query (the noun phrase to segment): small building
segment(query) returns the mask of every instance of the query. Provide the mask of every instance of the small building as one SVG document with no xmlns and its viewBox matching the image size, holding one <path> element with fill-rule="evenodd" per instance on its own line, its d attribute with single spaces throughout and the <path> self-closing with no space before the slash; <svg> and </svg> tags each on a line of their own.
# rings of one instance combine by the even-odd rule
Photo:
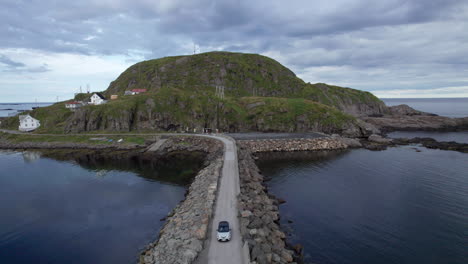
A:
<svg viewBox="0 0 468 264">
<path fill-rule="evenodd" d="M 114 100 L 118 99 L 118 95 L 111 95 L 111 98 L 109 99 Z"/>
<path fill-rule="evenodd" d="M 32 131 L 40 127 L 40 121 L 32 117 L 28 114 L 29 115 L 19 115 L 19 122 L 20 120 L 19 130 L 27 132 Z"/>
<path fill-rule="evenodd" d="M 94 94 L 90 97 L 90 101 L 89 104 L 96 105 L 98 105 L 103 104 L 107 102 L 105 97 L 100 93 L 92 93 Z"/>
<path fill-rule="evenodd" d="M 131 91 L 135 93 L 135 94 L 146 93 L 147 91 L 147 89 L 132 89 Z"/>
<path fill-rule="evenodd" d="M 136 95 L 142 93 L 146 93 L 147 91 L 147 89 L 131 89 L 133 90 L 128 91 L 130 90 L 125 91 L 124 95 Z"/>
<path fill-rule="evenodd" d="M 73 109 L 71 110 L 76 109 L 82 107 L 84 105 L 83 102 L 75 101 L 71 101 L 66 103 L 65 102 L 65 107 L 68 109 Z"/>
</svg>

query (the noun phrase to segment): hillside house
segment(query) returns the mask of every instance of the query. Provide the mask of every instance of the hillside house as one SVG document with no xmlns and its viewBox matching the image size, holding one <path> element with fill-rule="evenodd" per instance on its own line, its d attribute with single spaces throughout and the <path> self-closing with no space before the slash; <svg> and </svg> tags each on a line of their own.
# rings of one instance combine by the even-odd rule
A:
<svg viewBox="0 0 468 264">
<path fill-rule="evenodd" d="M 107 102 L 105 97 L 100 93 L 95 93 L 90 97 L 90 101 L 89 104 L 96 105 L 98 105 L 103 104 Z"/>
<path fill-rule="evenodd" d="M 65 107 L 68 109 L 74 110 L 75 109 L 82 107 L 84 105 L 83 102 L 75 101 L 72 101 L 65 103 Z"/>
<path fill-rule="evenodd" d="M 28 114 L 29 115 L 19 115 L 19 122 L 20 120 L 19 130 L 27 132 L 32 131 L 40 127 L 40 121 L 32 117 Z"/>
<path fill-rule="evenodd" d="M 136 95 L 142 93 L 146 93 L 147 91 L 147 89 L 133 89 L 129 91 L 127 89 L 127 92 L 126 90 L 124 94 L 127 95 Z"/>
<path fill-rule="evenodd" d="M 109 99 L 114 100 L 118 99 L 118 95 L 111 95 L 111 98 Z"/>
</svg>

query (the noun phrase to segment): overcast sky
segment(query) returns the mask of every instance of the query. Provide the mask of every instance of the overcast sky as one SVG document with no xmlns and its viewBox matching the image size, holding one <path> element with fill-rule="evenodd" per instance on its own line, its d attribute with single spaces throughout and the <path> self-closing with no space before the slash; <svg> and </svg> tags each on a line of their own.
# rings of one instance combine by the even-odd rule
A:
<svg viewBox="0 0 468 264">
<path fill-rule="evenodd" d="M 87 0 L 73 1 L 51 0 L 0 0 L 0 102 L 17 102 L 46 101 L 65 100 L 89 84 L 92 90 L 102 91 L 124 70 L 140 60 L 193 53 L 195 44 L 198 52 L 221 50 L 256 53 L 272 57 L 291 69 L 306 82 L 324 82 L 373 92 L 380 97 L 468 97 L 468 1 L 464 0 L 290 0 L 286 1 L 262 0 L 215 1 L 211 0 Z"/>
</svg>

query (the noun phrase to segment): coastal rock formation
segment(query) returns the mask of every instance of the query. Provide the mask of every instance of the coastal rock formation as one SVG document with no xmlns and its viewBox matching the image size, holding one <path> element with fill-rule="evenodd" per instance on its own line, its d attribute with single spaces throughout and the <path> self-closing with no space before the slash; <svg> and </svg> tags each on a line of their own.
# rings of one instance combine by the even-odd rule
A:
<svg viewBox="0 0 468 264">
<path fill-rule="evenodd" d="M 396 145 L 420 144 L 427 148 L 434 149 L 448 150 L 461 152 L 464 153 L 468 153 L 468 144 L 466 143 L 460 143 L 452 141 L 448 142 L 441 142 L 434 140 L 436 139 L 428 138 L 421 138 L 417 137 L 417 138 L 408 139 L 404 138 L 394 139 L 392 143 Z"/>
<path fill-rule="evenodd" d="M 445 117 L 418 111 L 406 105 L 389 107 L 388 114 L 377 117 L 374 116 L 362 117 L 362 120 L 373 125 L 384 132 L 410 130 L 442 131 L 447 131 L 468 130 L 468 117 L 462 118 L 453 118 Z"/>
<path fill-rule="evenodd" d="M 401 104 L 403 105 L 399 105 L 387 107 L 387 111 L 389 115 L 396 116 L 411 116 L 418 115 L 433 116 L 437 116 L 437 115 L 420 111 L 416 110 L 405 104 Z"/>
<path fill-rule="evenodd" d="M 293 251 L 287 248 L 285 241 L 286 235 L 280 230 L 279 221 L 278 201 L 272 196 L 268 194 L 266 189 L 263 184 L 263 176 L 259 174 L 259 170 L 254 161 L 249 150 L 243 147 L 238 148 L 239 168 L 240 184 L 241 192 L 238 198 L 241 234 L 244 240 L 248 243 L 250 254 L 251 263 L 265 264 L 276 263 L 293 263 L 295 260 Z"/>
<path fill-rule="evenodd" d="M 253 153 L 264 152 L 280 152 L 303 151 L 326 150 L 332 150 L 349 148 L 345 141 L 338 138 L 305 138 L 303 139 L 278 139 L 256 140 L 246 140 L 238 141 L 238 145 L 244 147 L 248 149 Z"/>
<path fill-rule="evenodd" d="M 208 233 L 208 229 L 213 212 L 218 186 L 218 180 L 220 175 L 223 162 L 222 151 L 222 144 L 215 140 L 202 138 L 188 137 L 182 137 L 167 139 L 162 148 L 161 153 L 168 152 L 187 151 L 188 149 L 200 151 L 210 151 L 211 156 L 207 160 L 208 166 L 199 172 L 190 186 L 185 199 L 168 215 L 166 223 L 160 232 L 158 241 L 150 244 L 140 257 L 140 263 L 153 263 L 157 264 L 164 263 L 172 263 L 189 264 L 193 262 L 201 251 Z"/>
<path fill-rule="evenodd" d="M 374 134 L 372 134 L 372 135 L 368 137 L 368 140 L 372 142 L 381 143 L 388 143 L 392 142 L 392 139 L 382 137 L 382 136 Z"/>
</svg>

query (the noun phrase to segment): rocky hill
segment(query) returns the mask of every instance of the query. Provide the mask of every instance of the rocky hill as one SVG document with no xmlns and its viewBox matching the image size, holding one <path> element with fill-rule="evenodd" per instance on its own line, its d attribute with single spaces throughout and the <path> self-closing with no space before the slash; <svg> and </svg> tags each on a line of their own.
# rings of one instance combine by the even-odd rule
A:
<svg viewBox="0 0 468 264">
<path fill-rule="evenodd" d="M 261 96 L 266 97 L 303 98 L 331 106 L 356 116 L 363 115 L 382 114 L 385 110 L 385 104 L 370 93 L 348 88 L 333 86 L 321 83 L 315 84 L 306 83 L 295 75 L 292 71 L 270 58 L 256 54 L 235 53 L 227 52 L 211 52 L 194 55 L 170 57 L 140 62 L 132 66 L 125 71 L 114 81 L 110 85 L 105 93 L 108 97 L 112 94 L 123 95 L 126 90 L 138 88 L 147 90 L 156 93 L 163 87 L 171 87 L 191 91 L 203 91 L 215 93 L 216 86 L 224 87 L 225 95 L 231 97 Z"/>
<path fill-rule="evenodd" d="M 387 112 L 385 104 L 370 93 L 320 83 L 316 84 L 305 83 L 290 70 L 274 60 L 260 55 L 224 52 L 211 52 L 187 56 L 169 57 L 137 63 L 126 70 L 103 92 L 105 96 L 118 95 L 118 99 L 99 106 L 88 105 L 74 112 L 64 108 L 64 102 L 32 111 L 31 115 L 41 120 L 42 127 L 37 132 L 58 133 L 78 133 L 88 131 L 191 131 L 195 129 L 199 132 L 206 127 L 230 132 L 253 131 L 290 132 L 320 131 L 330 133 L 338 133 L 358 136 L 367 133 L 367 128 L 354 116 L 379 115 Z M 17 118 L 10 118 L 1 123 L 3 128 L 17 128 Z M 126 90 L 137 89 L 148 89 L 147 93 L 132 96 L 124 95 Z M 217 88 L 224 89 L 224 97 L 220 98 L 216 93 Z"/>
</svg>

